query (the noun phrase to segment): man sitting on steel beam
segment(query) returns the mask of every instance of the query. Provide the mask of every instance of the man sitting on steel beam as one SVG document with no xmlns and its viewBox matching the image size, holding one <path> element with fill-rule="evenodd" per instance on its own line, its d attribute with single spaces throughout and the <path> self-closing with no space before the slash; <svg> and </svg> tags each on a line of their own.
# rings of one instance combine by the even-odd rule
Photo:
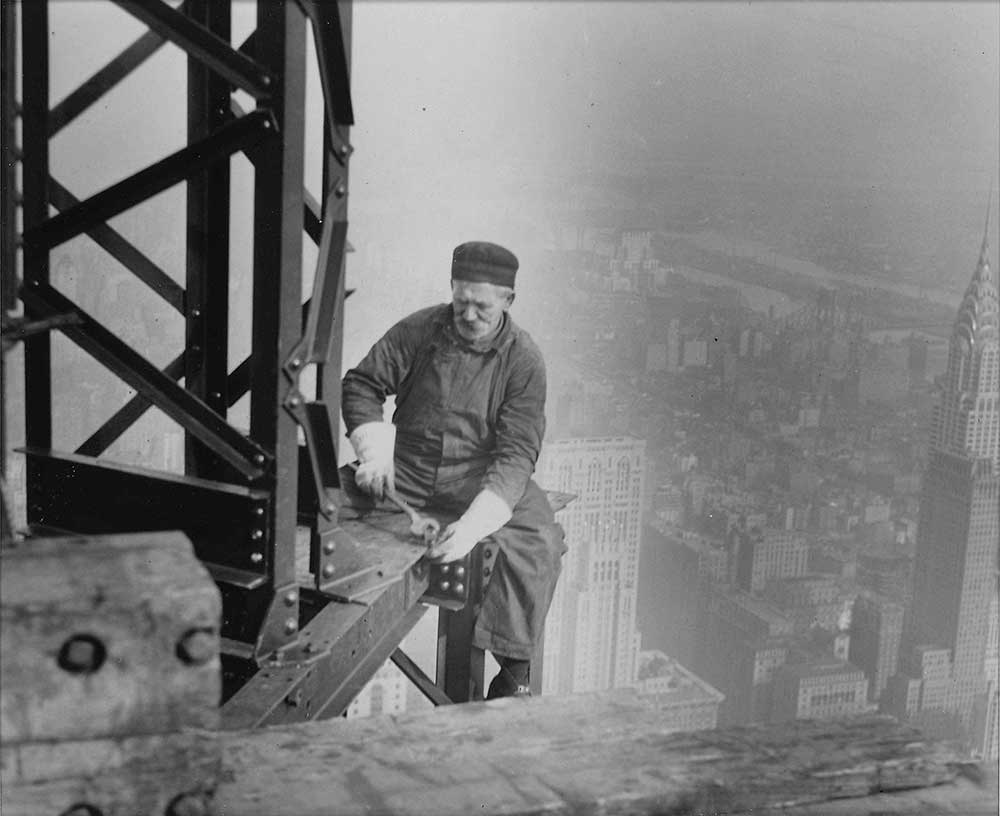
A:
<svg viewBox="0 0 1000 816">
<path fill-rule="evenodd" d="M 460 560 L 480 542 L 497 553 L 473 634 L 473 645 L 492 652 L 502 668 L 490 685 L 487 698 L 529 695 L 530 658 L 541 637 L 566 547 L 546 495 L 532 479 L 545 428 L 546 373 L 543 357 L 531 337 L 510 318 L 518 260 L 509 250 L 488 242 L 468 242 L 454 249 L 451 276 L 451 302 L 419 310 L 394 325 L 344 378 L 342 404 L 348 435 L 360 461 L 355 478 L 358 486 L 378 500 L 390 489 L 412 504 L 459 514 L 459 519 L 447 526 L 429 552 L 430 559 L 442 563 Z M 397 398 L 392 424 L 383 421 L 383 404 L 390 394 Z"/>
</svg>

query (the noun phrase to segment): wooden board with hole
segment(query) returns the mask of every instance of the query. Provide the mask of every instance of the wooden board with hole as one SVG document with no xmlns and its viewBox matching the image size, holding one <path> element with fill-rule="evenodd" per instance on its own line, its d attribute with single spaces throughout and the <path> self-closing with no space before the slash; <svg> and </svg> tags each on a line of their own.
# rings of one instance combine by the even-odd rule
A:
<svg viewBox="0 0 1000 816">
<path fill-rule="evenodd" d="M 221 605 L 217 588 L 195 556 L 189 541 L 181 533 L 149 533 L 98 537 L 33 540 L 28 547 L 0 550 L 0 727 L 5 745 L 38 740 L 81 739 L 127 734 L 155 734 L 188 726 L 215 727 L 220 693 L 219 632 Z"/>
</svg>

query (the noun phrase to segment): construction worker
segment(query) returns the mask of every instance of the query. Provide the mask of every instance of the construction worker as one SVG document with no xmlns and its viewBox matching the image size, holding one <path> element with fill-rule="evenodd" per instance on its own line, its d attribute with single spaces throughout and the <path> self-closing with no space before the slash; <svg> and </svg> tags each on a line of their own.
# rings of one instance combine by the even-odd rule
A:
<svg viewBox="0 0 1000 816">
<path fill-rule="evenodd" d="M 473 645 L 492 652 L 501 669 L 490 685 L 487 698 L 530 695 L 530 659 L 540 638 L 565 551 L 562 532 L 544 493 L 531 478 L 543 439 L 546 378 L 543 356 L 528 334 L 514 323 L 508 312 L 513 302 L 517 258 L 506 248 L 487 242 L 468 242 L 454 249 L 451 271 L 451 302 L 419 310 L 394 325 L 343 379 L 342 407 L 349 438 L 360 461 L 354 478 L 358 487 L 378 500 L 390 489 L 417 507 L 432 507 L 459 516 L 441 532 L 428 557 L 443 564 L 461 559 L 483 540 L 487 586 L 474 630 Z M 392 423 L 383 420 L 383 405 L 388 395 L 395 395 L 396 405 Z"/>
</svg>

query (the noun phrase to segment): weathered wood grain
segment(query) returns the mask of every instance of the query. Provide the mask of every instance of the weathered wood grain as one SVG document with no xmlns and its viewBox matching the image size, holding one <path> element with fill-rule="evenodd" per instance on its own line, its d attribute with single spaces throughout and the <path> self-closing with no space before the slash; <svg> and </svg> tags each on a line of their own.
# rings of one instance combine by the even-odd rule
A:
<svg viewBox="0 0 1000 816">
<path fill-rule="evenodd" d="M 0 747 L 0 812 L 5 816 L 32 816 L 68 813 L 73 806 L 88 805 L 103 816 L 165 815 L 171 803 L 182 797 L 190 797 L 189 808 L 200 802 L 204 810 L 178 810 L 177 815 L 207 812 L 220 770 L 220 753 L 217 735 L 213 732 L 190 730 L 172 734 L 95 740 L 28 743 Z"/>
<path fill-rule="evenodd" d="M 223 777 L 215 799 L 219 814 L 285 816 L 319 814 L 623 814 L 766 813 L 782 807 L 791 813 L 817 803 L 942 785 L 956 787 L 962 779 L 957 756 L 945 747 L 925 742 L 917 732 L 882 717 L 834 723 L 795 722 L 779 727 L 733 729 L 686 734 L 671 733 L 669 721 L 651 703 L 628 690 L 602 694 L 496 701 L 365 720 L 319 722 L 222 735 Z"/>
<path fill-rule="evenodd" d="M 218 590 L 194 554 L 189 541 L 179 533 L 150 533 L 133 535 L 35 540 L 23 548 L 0 551 L 0 726 L 5 744 L 50 739 L 81 739 L 127 734 L 150 734 L 176 730 L 184 726 L 215 727 L 221 688 L 218 640 L 221 606 Z M 105 657 L 96 671 L 66 669 L 67 642 L 76 637 L 92 638 Z M 87 656 L 86 643 L 71 654 Z"/>
</svg>

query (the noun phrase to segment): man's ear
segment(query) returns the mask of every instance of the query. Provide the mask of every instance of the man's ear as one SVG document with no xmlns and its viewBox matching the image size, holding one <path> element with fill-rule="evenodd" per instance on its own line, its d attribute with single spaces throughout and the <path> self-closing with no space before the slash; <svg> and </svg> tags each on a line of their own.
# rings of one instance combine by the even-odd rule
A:
<svg viewBox="0 0 1000 816">
<path fill-rule="evenodd" d="M 516 295 L 515 291 L 511 291 L 508 295 L 507 301 L 505 306 L 505 310 L 509 309 L 512 305 L 515 299 Z"/>
</svg>

